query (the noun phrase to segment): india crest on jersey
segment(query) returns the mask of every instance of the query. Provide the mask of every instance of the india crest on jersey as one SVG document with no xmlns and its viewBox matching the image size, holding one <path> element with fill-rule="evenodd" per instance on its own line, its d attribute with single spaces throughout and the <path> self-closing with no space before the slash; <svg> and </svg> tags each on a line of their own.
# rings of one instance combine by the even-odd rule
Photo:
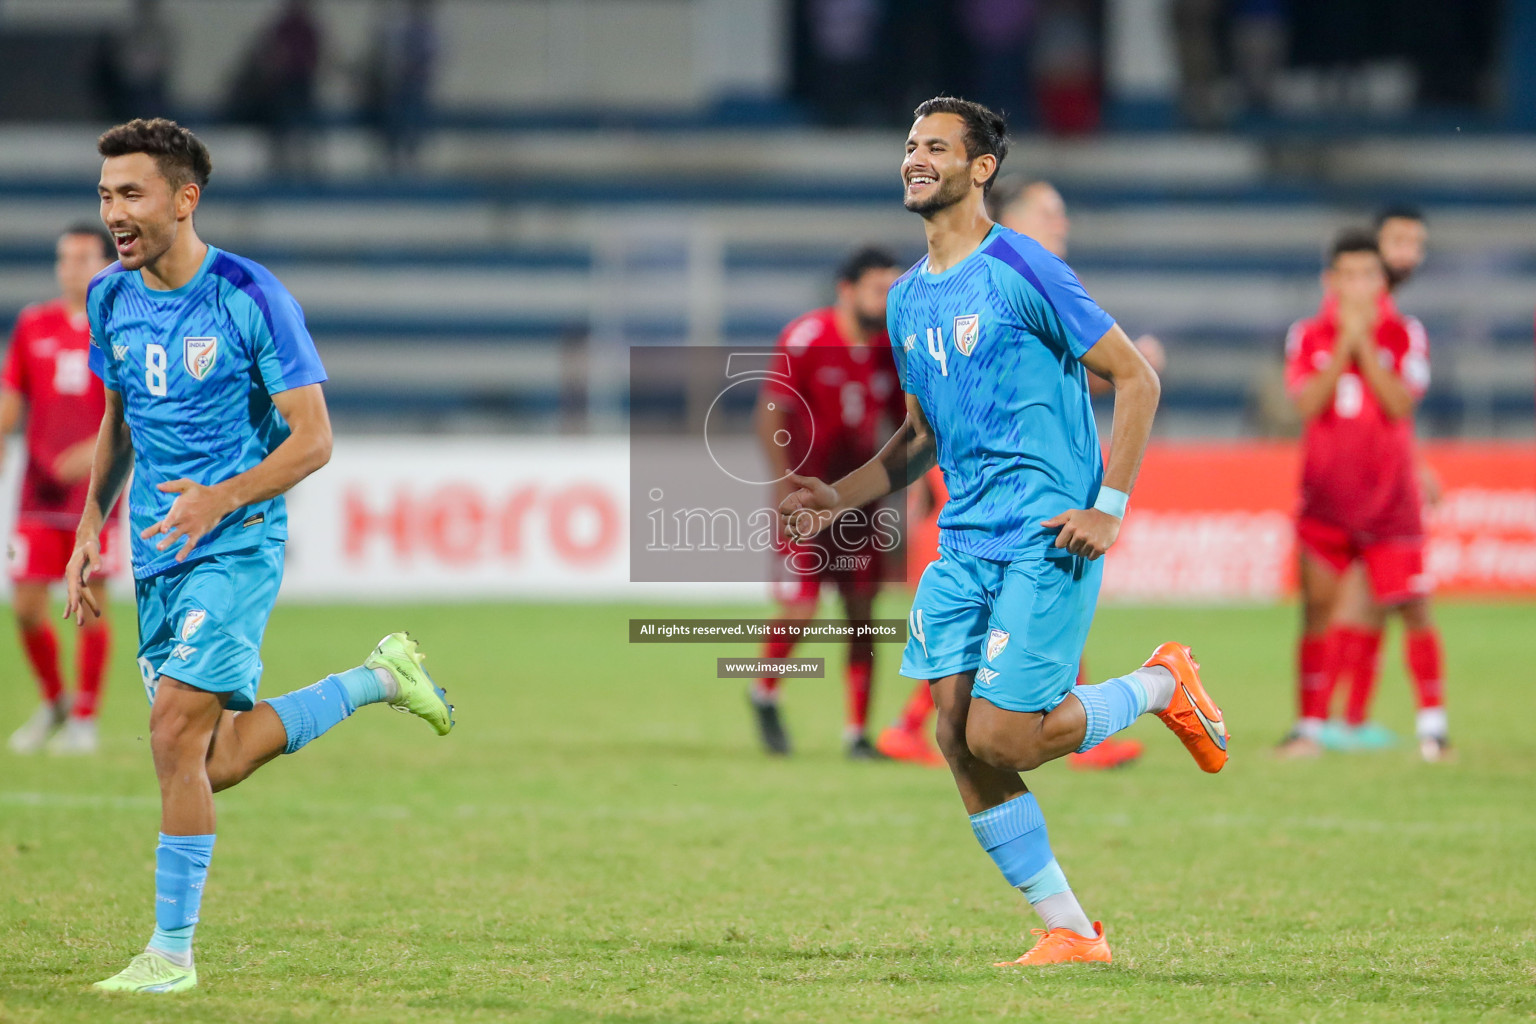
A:
<svg viewBox="0 0 1536 1024">
<path fill-rule="evenodd" d="M 979 313 L 954 317 L 954 325 L 953 336 L 956 349 L 963 355 L 970 356 L 979 339 Z"/>
<path fill-rule="evenodd" d="M 218 351 L 216 337 L 185 337 L 184 342 L 184 366 L 190 375 L 200 381 L 205 379 L 215 363 Z"/>
</svg>

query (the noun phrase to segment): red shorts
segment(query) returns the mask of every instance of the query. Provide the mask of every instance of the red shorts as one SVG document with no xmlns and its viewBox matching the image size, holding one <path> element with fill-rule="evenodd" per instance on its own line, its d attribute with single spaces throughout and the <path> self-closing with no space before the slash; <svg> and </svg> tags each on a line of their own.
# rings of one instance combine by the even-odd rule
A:
<svg viewBox="0 0 1536 1024">
<path fill-rule="evenodd" d="M 16 524 L 9 544 L 8 557 L 11 579 L 16 582 L 54 583 L 62 580 L 75 546 L 75 531 L 23 521 Z M 103 530 L 100 539 L 104 575 L 115 575 L 120 568 L 114 538 L 116 523 Z"/>
<path fill-rule="evenodd" d="M 1299 543 L 1339 573 L 1344 572 L 1356 560 L 1363 560 L 1376 602 L 1385 605 L 1397 605 L 1431 592 L 1432 582 L 1424 570 L 1424 541 L 1420 538 L 1389 540 L 1361 543 L 1347 529 L 1303 517 L 1296 525 Z"/>
<path fill-rule="evenodd" d="M 769 585 L 772 598 L 782 604 L 812 603 L 817 602 L 822 584 L 834 585 L 844 595 L 873 597 L 881 582 L 883 565 L 880 551 L 872 549 L 862 549 L 855 553 L 835 553 L 825 546 L 810 544 L 792 544 L 779 549 L 775 562 L 783 576 Z"/>
</svg>

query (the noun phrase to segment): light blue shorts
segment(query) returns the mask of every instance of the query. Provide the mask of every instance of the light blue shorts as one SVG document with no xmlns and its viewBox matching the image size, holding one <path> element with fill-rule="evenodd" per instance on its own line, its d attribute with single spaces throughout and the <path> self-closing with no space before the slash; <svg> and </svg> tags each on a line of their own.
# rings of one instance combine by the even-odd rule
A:
<svg viewBox="0 0 1536 1024">
<path fill-rule="evenodd" d="M 918 585 L 909 622 L 909 635 L 900 670 L 907 677 L 930 680 L 974 670 L 976 674 L 972 694 L 1011 711 L 1039 712 L 1052 710 L 1073 688 L 1096 605 L 1103 565 L 1053 548 L 1048 554 L 1001 563 L 941 547 L 939 557 L 926 568 Z"/>
<path fill-rule="evenodd" d="M 228 710 L 249 710 L 254 706 L 262 668 L 260 644 L 283 577 L 284 544 L 275 543 L 247 552 L 218 555 L 163 572 L 135 583 L 139 628 L 138 661 L 149 700 L 153 703 L 156 684 L 163 675 L 205 691 L 230 694 Z"/>
</svg>

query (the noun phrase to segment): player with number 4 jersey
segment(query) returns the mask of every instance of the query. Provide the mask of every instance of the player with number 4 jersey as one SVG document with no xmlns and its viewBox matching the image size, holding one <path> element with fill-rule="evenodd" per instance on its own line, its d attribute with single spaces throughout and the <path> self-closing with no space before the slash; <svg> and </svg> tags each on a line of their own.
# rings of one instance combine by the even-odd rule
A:
<svg viewBox="0 0 1536 1024">
<path fill-rule="evenodd" d="M 1068 266 L 1034 241 L 990 222 L 983 201 L 1008 146 L 1003 118 L 972 101 L 940 96 L 917 107 L 901 169 L 906 209 L 923 217 L 928 254 L 890 290 L 886 320 L 906 393 L 907 420 L 876 458 L 833 482 L 807 478 L 779 507 L 787 531 L 811 536 L 847 509 L 862 507 L 916 481 L 937 462 L 951 493 L 940 518 L 940 557 L 925 570 L 913 601 L 902 673 L 930 681 L 938 713 L 937 736 L 978 840 L 1010 885 L 1017 887 L 1047 925 L 1033 948 L 1007 966 L 1111 960 L 1102 926 L 1086 916 L 1051 850 L 1041 809 L 1019 773 L 1096 744 L 1150 712 L 1162 718 L 1206 772 L 1218 772 L 1227 760 L 1227 731 L 1220 711 L 1206 693 L 1187 646 L 1165 642 L 1140 669 L 1096 685 L 1076 685 L 1077 666 L 1094 612 L 1103 556 L 1116 539 L 1149 435 L 1159 393 L 1157 376 L 1115 321 L 1092 301 Z M 1084 377 L 1089 369 L 1110 381 L 1115 391 L 1114 430 L 1105 466 Z"/>
</svg>

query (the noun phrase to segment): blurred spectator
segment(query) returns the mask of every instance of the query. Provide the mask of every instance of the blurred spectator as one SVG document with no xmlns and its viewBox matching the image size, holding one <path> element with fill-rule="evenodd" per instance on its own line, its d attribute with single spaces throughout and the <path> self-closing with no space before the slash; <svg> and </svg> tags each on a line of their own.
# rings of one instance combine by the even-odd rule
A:
<svg viewBox="0 0 1536 1024">
<path fill-rule="evenodd" d="M 377 130 L 391 174 L 414 170 L 421 141 L 430 116 L 430 94 L 439 54 L 439 39 L 435 25 L 431 0 L 383 0 L 378 4 L 375 35 L 365 68 L 364 109 L 365 119 Z"/>
<path fill-rule="evenodd" d="M 806 43 L 802 73 L 802 91 L 828 122 L 835 124 L 874 123 L 881 119 L 882 65 L 877 59 L 882 26 L 887 12 L 884 0 L 802 0 L 803 30 Z"/>
<path fill-rule="evenodd" d="M 959 23 L 971 51 L 972 82 L 967 96 L 1007 116 L 1013 129 L 1021 131 L 1033 116 L 1032 104 L 1029 100 L 1028 48 L 1039 0 L 959 0 Z"/>
<path fill-rule="evenodd" d="M 1285 63 L 1288 41 L 1286 0 L 1234 0 L 1231 31 L 1232 53 L 1243 103 L 1248 111 L 1268 112 L 1273 108 L 1276 80 Z"/>
<path fill-rule="evenodd" d="M 168 115 L 167 86 L 174 55 L 174 36 L 158 0 L 136 0 L 127 23 L 122 30 L 104 39 L 98 65 L 98 89 L 102 106 L 112 120 L 120 123 L 140 117 L 149 118 Z"/>
<path fill-rule="evenodd" d="M 1066 259 L 1070 225 L 1063 198 L 1050 182 L 1042 180 L 1031 181 L 1018 176 L 1007 176 L 996 183 L 989 198 L 990 212 L 997 223 L 1032 238 L 1058 258 Z"/>
<path fill-rule="evenodd" d="M 1040 121 L 1045 129 L 1055 134 L 1079 134 L 1094 131 L 1099 127 L 1101 113 L 1100 44 L 1093 0 L 1044 0 L 1038 18 L 1031 57 Z"/>
<path fill-rule="evenodd" d="M 1219 128 L 1223 121 L 1221 67 L 1220 26 L 1223 10 L 1223 0 L 1172 0 L 1170 9 L 1176 41 L 1179 78 L 1179 110 L 1185 124 L 1200 129 Z"/>
<path fill-rule="evenodd" d="M 316 107 L 316 86 L 323 44 L 321 31 L 312 11 L 312 0 L 289 0 L 275 20 L 258 33 L 243 60 L 230 93 L 229 114 L 232 120 L 264 126 L 270 135 L 274 170 L 285 175 L 312 176 L 315 167 L 314 130 Z"/>
</svg>

